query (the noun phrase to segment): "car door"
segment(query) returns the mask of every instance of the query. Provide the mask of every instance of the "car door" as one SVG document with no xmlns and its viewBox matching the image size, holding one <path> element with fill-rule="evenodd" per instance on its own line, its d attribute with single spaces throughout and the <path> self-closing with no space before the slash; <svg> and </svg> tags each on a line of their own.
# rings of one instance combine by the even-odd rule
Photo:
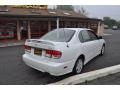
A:
<svg viewBox="0 0 120 90">
<path fill-rule="evenodd" d="M 95 57 L 96 56 L 100 53 L 101 47 L 101 43 L 96 34 L 92 31 L 88 30 L 87 32 L 88 32 L 92 45 L 94 46 L 92 52 L 93 50 L 93 56 Z"/>
<path fill-rule="evenodd" d="M 94 46 L 93 42 L 92 42 L 90 37 L 87 31 L 88 30 L 82 30 L 81 32 L 80 30 L 79 37 L 79 38 L 82 44 L 82 51 L 85 56 L 86 62 L 87 62 L 93 58 L 94 51 L 93 53 Z"/>
</svg>

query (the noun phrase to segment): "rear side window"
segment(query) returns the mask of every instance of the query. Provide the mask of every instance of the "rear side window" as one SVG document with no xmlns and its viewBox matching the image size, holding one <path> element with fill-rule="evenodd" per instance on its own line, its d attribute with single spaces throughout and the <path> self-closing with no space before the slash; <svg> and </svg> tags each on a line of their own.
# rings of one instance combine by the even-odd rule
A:
<svg viewBox="0 0 120 90">
<path fill-rule="evenodd" d="M 80 42 L 84 42 L 82 35 L 82 32 L 79 33 L 79 38 Z"/>
<path fill-rule="evenodd" d="M 84 30 L 80 32 L 82 33 L 81 34 L 83 41 L 84 42 L 90 41 L 91 39 L 87 31 L 88 30 Z"/>
<path fill-rule="evenodd" d="M 56 29 L 54 30 L 50 32 L 49 32 L 42 37 L 41 39 L 46 40 L 48 40 L 58 42 L 69 42 L 72 38 L 75 32 L 74 30 L 60 29 Z"/>
</svg>

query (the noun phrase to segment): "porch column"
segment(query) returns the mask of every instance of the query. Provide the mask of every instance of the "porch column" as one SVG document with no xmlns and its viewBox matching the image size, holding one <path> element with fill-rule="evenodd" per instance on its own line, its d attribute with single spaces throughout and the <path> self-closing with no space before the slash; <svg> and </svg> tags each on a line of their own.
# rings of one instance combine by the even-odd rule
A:
<svg viewBox="0 0 120 90">
<path fill-rule="evenodd" d="M 97 35 L 102 36 L 103 34 L 104 29 L 104 25 L 101 21 L 100 23 L 99 21 L 97 31 Z"/>
<path fill-rule="evenodd" d="M 51 31 L 51 21 L 49 19 L 48 24 L 48 32 Z"/>
<path fill-rule="evenodd" d="M 28 39 L 31 39 L 31 30 L 30 25 L 30 21 L 28 19 Z"/>
<path fill-rule="evenodd" d="M 17 40 L 21 40 L 20 28 L 19 24 L 19 20 L 17 20 Z"/>
<path fill-rule="evenodd" d="M 57 26 L 57 30 L 59 27 L 59 19 L 58 17 L 56 21 Z"/>
</svg>

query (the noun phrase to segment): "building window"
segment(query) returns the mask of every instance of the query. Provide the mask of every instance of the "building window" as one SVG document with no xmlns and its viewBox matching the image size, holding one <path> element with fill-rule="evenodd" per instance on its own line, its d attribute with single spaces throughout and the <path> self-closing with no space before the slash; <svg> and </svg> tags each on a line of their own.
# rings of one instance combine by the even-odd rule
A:
<svg viewBox="0 0 120 90">
<path fill-rule="evenodd" d="M 65 26 L 65 25 L 64 21 L 60 21 L 60 28 L 64 28 Z"/>
<path fill-rule="evenodd" d="M 46 21 L 31 21 L 30 25 L 31 31 L 31 37 L 34 38 L 39 38 L 44 35 L 44 34 L 48 32 L 48 29 L 47 25 L 48 27 L 48 22 Z"/>
<path fill-rule="evenodd" d="M 17 39 L 17 34 L 15 33 L 17 33 L 16 29 L 17 25 L 16 27 L 16 21 L 12 20 L 0 20 L 0 39 Z"/>
</svg>

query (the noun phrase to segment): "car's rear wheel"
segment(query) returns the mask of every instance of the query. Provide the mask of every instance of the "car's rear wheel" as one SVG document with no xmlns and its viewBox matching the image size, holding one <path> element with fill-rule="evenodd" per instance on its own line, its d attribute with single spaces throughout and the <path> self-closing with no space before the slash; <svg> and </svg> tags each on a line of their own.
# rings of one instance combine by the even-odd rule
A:
<svg viewBox="0 0 120 90">
<path fill-rule="evenodd" d="M 82 58 L 79 58 L 76 62 L 74 68 L 73 67 L 73 72 L 74 74 L 78 74 L 81 73 L 83 66 L 83 62 Z"/>
<path fill-rule="evenodd" d="M 100 55 L 102 55 L 100 56 L 104 55 L 105 51 L 105 45 L 103 45 L 101 51 Z"/>
</svg>

